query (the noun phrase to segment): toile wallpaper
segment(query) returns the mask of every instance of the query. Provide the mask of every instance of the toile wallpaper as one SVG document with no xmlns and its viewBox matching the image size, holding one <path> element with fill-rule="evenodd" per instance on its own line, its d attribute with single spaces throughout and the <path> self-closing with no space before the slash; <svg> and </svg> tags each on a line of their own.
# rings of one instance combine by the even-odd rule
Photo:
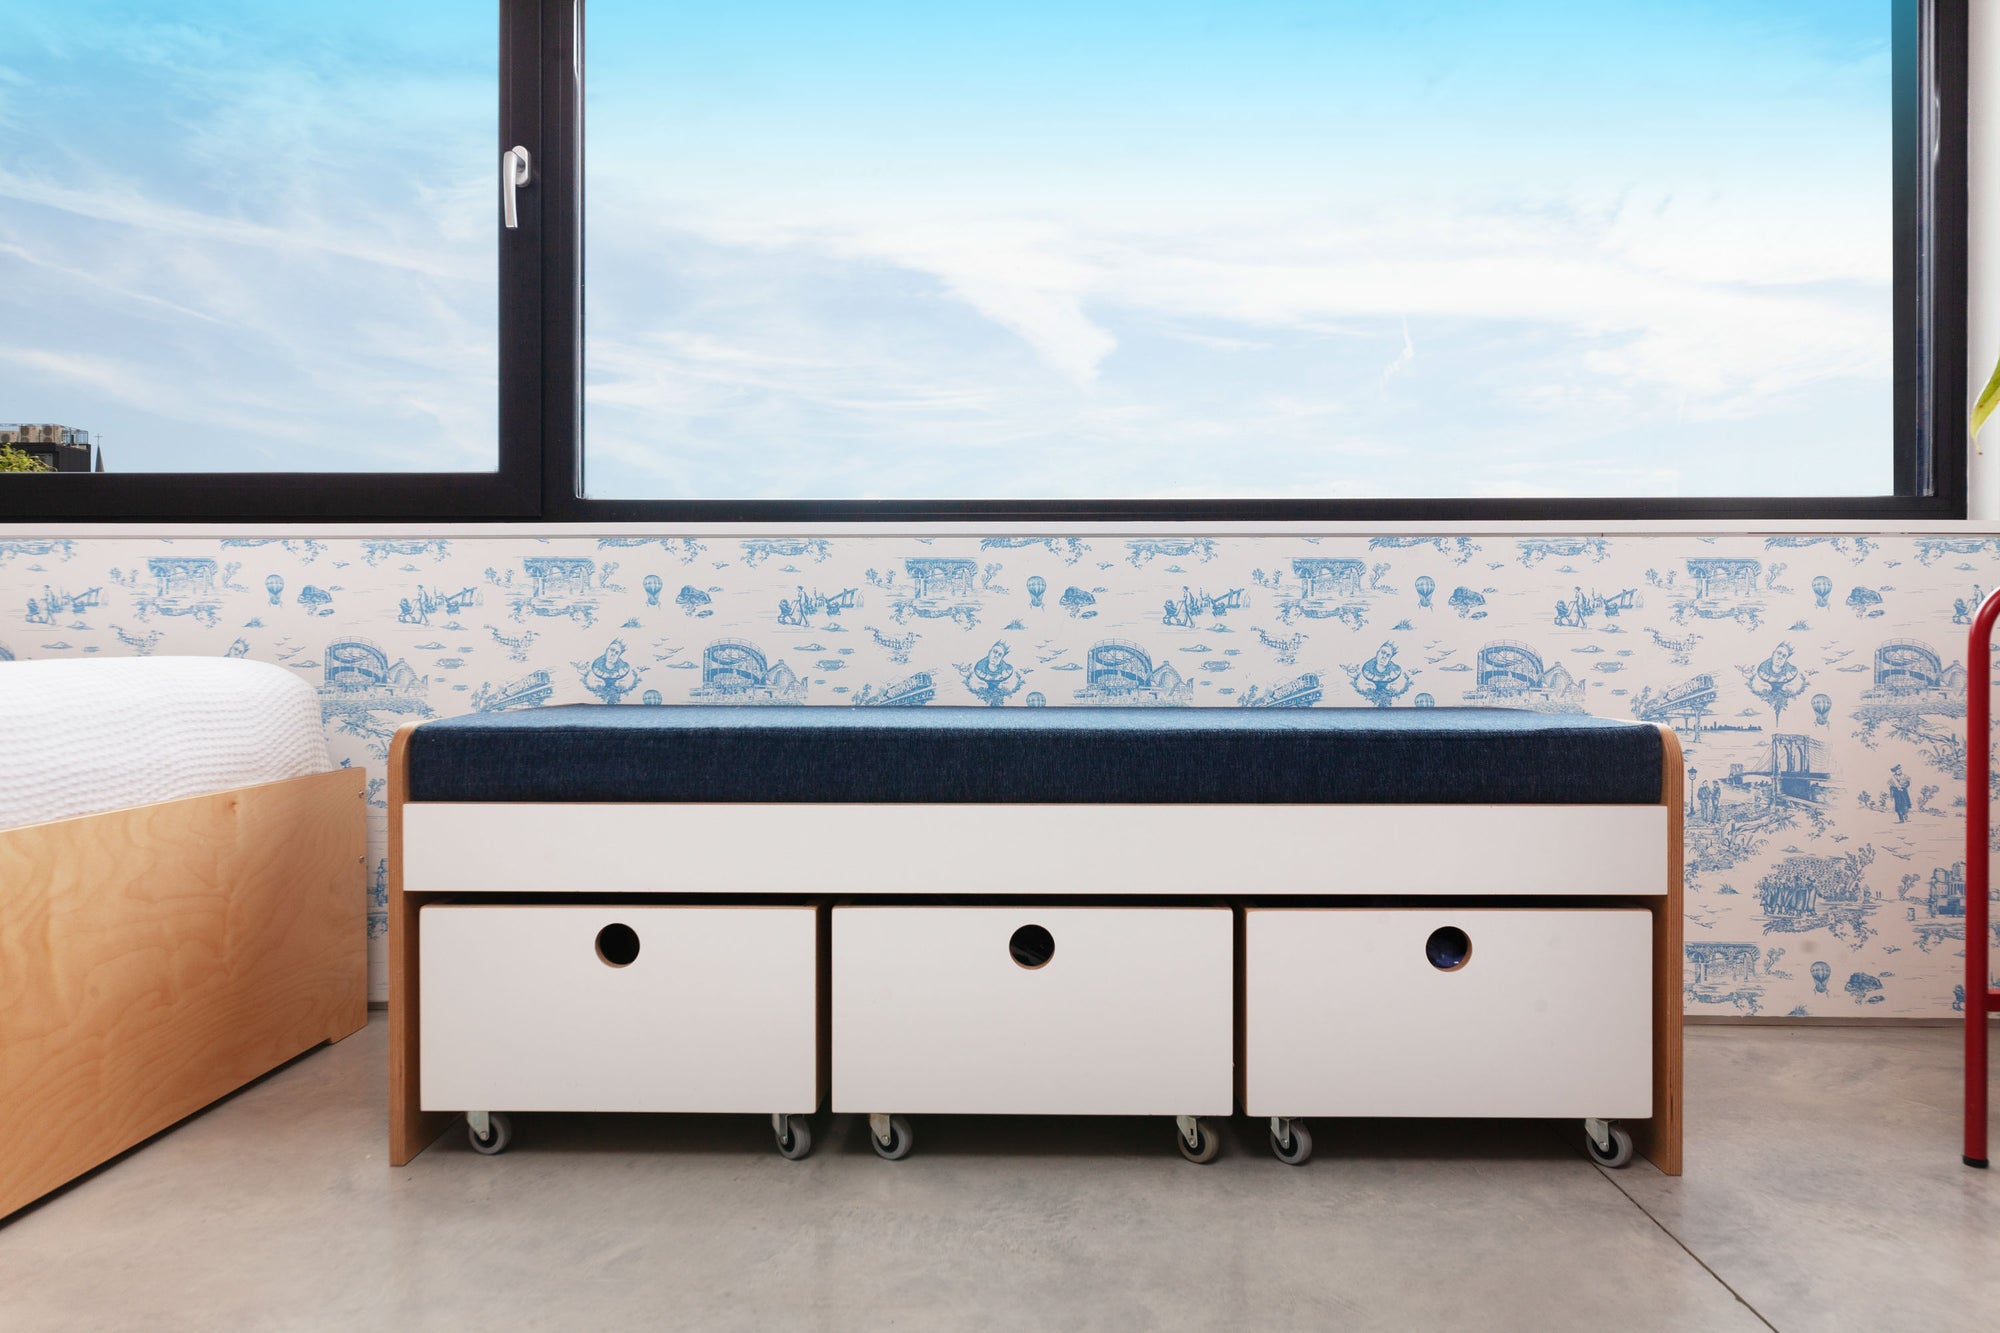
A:
<svg viewBox="0 0 2000 1333">
<path fill-rule="evenodd" d="M 0 540 L 0 660 L 90 655 L 222 654 L 281 663 L 317 688 L 335 758 L 371 771 L 372 991 L 383 998 L 384 758 L 392 730 L 409 719 L 567 702 L 630 706 L 716 701 L 751 706 L 1511 707 L 1668 721 L 1681 731 L 1688 764 L 1686 1005 L 1691 1014 L 1944 1017 L 1963 1011 L 1965 626 L 1983 591 L 2000 579 L 2000 539 L 1979 537 L 1070 537 L 498 538 Z"/>
</svg>

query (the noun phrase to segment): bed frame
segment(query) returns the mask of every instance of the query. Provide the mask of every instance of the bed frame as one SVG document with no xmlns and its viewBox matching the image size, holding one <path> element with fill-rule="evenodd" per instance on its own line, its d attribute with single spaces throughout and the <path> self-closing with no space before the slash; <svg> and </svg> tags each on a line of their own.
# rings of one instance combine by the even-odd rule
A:
<svg viewBox="0 0 2000 1333">
<path fill-rule="evenodd" d="M 366 1022 L 365 774 L 357 768 L 0 831 L 0 1219 L 314 1046 L 346 1037 Z"/>
<path fill-rule="evenodd" d="M 1651 1116 L 1628 1122 L 1637 1151 L 1670 1176 L 1682 1170 L 1682 829 L 1685 780 L 1677 737 L 1665 727 L 1658 803 L 1624 806 L 1143 805 L 463 804 L 410 802 L 407 745 L 414 723 L 396 733 L 389 758 L 390 1163 L 405 1164 L 461 1117 L 425 1106 L 421 923 L 423 910 L 514 903 L 610 908 L 620 902 L 692 906 L 728 901 L 846 903 L 923 901 L 947 884 L 953 894 L 989 903 L 1087 892 L 1097 901 L 1208 903 L 1236 897 L 1239 908 L 1364 904 L 1389 885 L 1405 904 L 1475 893 L 1519 906 L 1641 909 L 1650 914 L 1650 959 L 1640 1022 L 1650 1012 Z M 838 846 L 893 847 L 893 856 L 823 856 L 821 848 Z M 1252 885 L 1230 845 L 1239 840 L 1260 849 Z M 704 1022 L 726 1023 L 728 1016 L 704 1005 Z M 1210 837 L 1179 836 L 1196 821 Z"/>
</svg>

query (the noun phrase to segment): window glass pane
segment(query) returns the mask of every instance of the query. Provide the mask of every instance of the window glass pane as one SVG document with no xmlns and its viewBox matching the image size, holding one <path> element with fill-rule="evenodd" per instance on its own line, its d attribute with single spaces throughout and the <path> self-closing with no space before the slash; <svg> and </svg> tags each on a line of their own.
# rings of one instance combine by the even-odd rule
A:
<svg viewBox="0 0 2000 1333">
<path fill-rule="evenodd" d="M 1881 494 L 1892 490 L 1891 16 L 1882 0 L 1430 0 L 980 4 L 592 1 L 588 8 L 587 477 L 592 495 L 679 498 L 896 498 Z"/>
<path fill-rule="evenodd" d="M 272 471 L 491 470 L 497 460 L 495 183 L 497 179 L 498 19 L 493 0 L 344 0 L 338 4 L 224 0 L 10 0 L 0 10 L 0 420 L 89 432 L 109 471 Z"/>
</svg>

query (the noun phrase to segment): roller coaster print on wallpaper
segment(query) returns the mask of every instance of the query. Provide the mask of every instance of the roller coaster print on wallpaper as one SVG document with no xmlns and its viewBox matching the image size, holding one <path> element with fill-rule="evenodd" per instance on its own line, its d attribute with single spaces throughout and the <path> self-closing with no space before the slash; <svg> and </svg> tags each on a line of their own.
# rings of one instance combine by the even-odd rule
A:
<svg viewBox="0 0 2000 1333">
<path fill-rule="evenodd" d="M 2000 577 L 2000 539 L 1969 537 L 937 537 L 100 540 L 0 540 L 0 660 L 112 654 L 243 655 L 289 667 L 317 688 L 335 757 L 369 770 L 375 934 L 381 933 L 386 742 L 406 720 L 568 702 L 626 706 L 704 702 L 752 706 L 1511 707 L 1659 720 L 1680 729 L 1688 762 L 1686 1003 L 1690 1014 L 1945 1017 L 1962 1012 L 1965 627 L 1971 610 Z M 371 984 L 384 987 L 379 937 Z"/>
</svg>

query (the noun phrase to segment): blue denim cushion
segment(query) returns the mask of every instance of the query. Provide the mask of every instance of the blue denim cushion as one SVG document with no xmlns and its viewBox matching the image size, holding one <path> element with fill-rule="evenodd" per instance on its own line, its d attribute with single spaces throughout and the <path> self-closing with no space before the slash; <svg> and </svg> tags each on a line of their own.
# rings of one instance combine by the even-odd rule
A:
<svg viewBox="0 0 2000 1333">
<path fill-rule="evenodd" d="M 901 710 L 816 707 L 567 705 L 511 712 L 474 714 L 426 723 L 415 731 L 408 747 L 410 800 L 456 802 L 1380 803 L 1652 804 L 1662 799 L 1662 741 L 1652 725 L 1577 715 L 1553 716 L 1507 709 L 1312 709 L 1286 710 L 1081 708 L 1011 709 L 928 707 Z"/>
</svg>

